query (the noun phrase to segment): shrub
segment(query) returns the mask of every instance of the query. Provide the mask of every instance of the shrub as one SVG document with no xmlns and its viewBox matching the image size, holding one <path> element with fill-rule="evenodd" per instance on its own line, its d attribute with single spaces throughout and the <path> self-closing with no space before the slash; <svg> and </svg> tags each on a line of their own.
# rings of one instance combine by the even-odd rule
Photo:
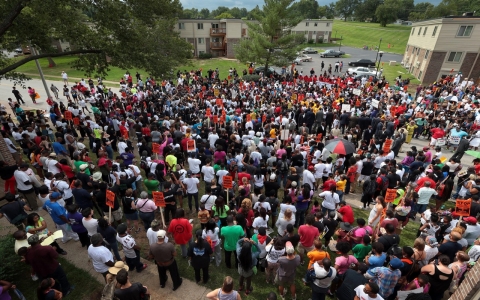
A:
<svg viewBox="0 0 480 300">
<path fill-rule="evenodd" d="M 311 40 L 308 40 L 308 44 L 314 44 L 314 40 L 313 39 L 309 39 Z"/>
<path fill-rule="evenodd" d="M 260 79 L 260 75 L 253 74 L 255 75 L 246 75 L 242 77 L 243 80 L 248 81 L 258 81 Z"/>
<path fill-rule="evenodd" d="M 23 273 L 26 267 L 25 263 L 20 261 L 21 258 L 14 252 L 15 239 L 10 235 L 0 238 L 0 257 L 2 258 L 2 262 L 0 265 L 0 278 L 3 280 L 11 281 L 18 277 L 22 273 Z"/>
<path fill-rule="evenodd" d="M 214 56 L 210 53 L 200 53 L 198 57 L 200 59 L 210 59 Z"/>
</svg>

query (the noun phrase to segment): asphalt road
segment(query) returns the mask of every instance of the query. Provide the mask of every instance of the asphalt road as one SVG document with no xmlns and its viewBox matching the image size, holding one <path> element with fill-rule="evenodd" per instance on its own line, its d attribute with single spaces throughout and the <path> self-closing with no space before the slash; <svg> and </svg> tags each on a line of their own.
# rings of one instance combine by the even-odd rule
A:
<svg viewBox="0 0 480 300">
<path fill-rule="evenodd" d="M 354 61 L 361 59 L 369 59 L 375 61 L 377 53 L 376 51 L 366 50 L 356 48 L 341 46 L 341 50 L 350 55 L 350 57 L 346 58 L 321 58 L 319 54 L 305 54 L 313 58 L 313 62 L 302 62 L 302 64 L 296 66 L 298 71 L 303 71 L 304 74 L 309 74 L 309 72 L 313 67 L 317 74 L 320 72 L 320 65 L 323 60 L 326 69 L 330 63 L 333 67 L 336 61 L 341 61 L 344 63 L 344 67 L 342 71 L 345 72 L 348 68 L 348 63 Z M 381 60 L 383 62 L 396 61 L 398 65 L 402 61 L 403 57 L 402 55 L 390 53 L 384 53 Z M 333 49 L 338 50 L 340 47 L 325 47 L 324 50 Z"/>
</svg>

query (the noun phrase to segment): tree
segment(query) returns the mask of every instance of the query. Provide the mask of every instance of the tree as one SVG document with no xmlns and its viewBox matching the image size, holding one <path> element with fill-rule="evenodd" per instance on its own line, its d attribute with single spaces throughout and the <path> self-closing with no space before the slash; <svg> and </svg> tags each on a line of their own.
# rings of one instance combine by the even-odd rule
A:
<svg viewBox="0 0 480 300">
<path fill-rule="evenodd" d="M 14 71 L 20 66 L 35 59 L 47 57 L 53 58 L 70 55 L 78 55 L 72 66 L 85 72 L 85 76 L 94 76 L 105 77 L 111 65 L 127 69 L 136 68 L 144 68 L 151 76 L 159 77 L 170 73 L 175 66 L 185 62 L 191 55 L 191 46 L 172 29 L 177 25 L 176 17 L 182 12 L 179 0 L 160 0 L 156 1 L 142 0 L 98 0 L 94 1 L 74 0 L 11 0 L 0 2 L 0 14 L 1 18 L 0 29 L 1 45 L 4 49 L 12 50 L 20 45 L 33 45 L 41 54 L 31 55 L 17 61 L 12 61 L 4 56 L 0 57 L 0 79 L 25 80 L 26 76 Z M 59 53 L 51 44 L 51 39 L 61 39 L 69 42 L 73 49 Z M 89 11 L 88 17 L 84 12 Z"/>
<path fill-rule="evenodd" d="M 403 20 L 407 20 L 409 15 L 411 11 L 413 11 L 415 7 L 414 2 L 414 0 L 398 0 L 400 1 L 396 2 L 397 12 L 397 18 Z"/>
<path fill-rule="evenodd" d="M 247 19 L 252 20 L 256 19 L 255 18 L 255 16 L 263 16 L 263 12 L 259 7 L 257 4 L 255 8 L 254 8 L 248 13 L 247 18 Z"/>
<path fill-rule="evenodd" d="M 319 6 L 317 1 L 315 0 L 301 0 L 297 2 L 296 2 L 291 6 L 294 11 L 305 19 L 314 19 L 319 18 L 318 11 Z"/>
<path fill-rule="evenodd" d="M 381 4 L 381 0 L 362 0 L 364 1 L 360 2 L 355 10 L 354 15 L 355 19 L 358 21 L 365 22 L 363 21 L 369 20 L 375 23 L 376 21 L 375 12 L 377 7 Z"/>
<path fill-rule="evenodd" d="M 181 15 L 180 18 L 185 19 L 195 19 L 200 16 L 198 9 L 194 8 L 190 9 L 185 9 L 183 10 Z"/>
<path fill-rule="evenodd" d="M 204 8 L 202 9 L 201 9 L 199 13 L 201 18 L 207 19 L 208 17 L 209 19 L 210 13 L 209 9 L 205 8 Z"/>
<path fill-rule="evenodd" d="M 336 13 L 335 2 L 334 4 L 333 2 L 328 5 L 325 5 L 326 14 L 326 18 L 329 19 L 333 19 L 335 17 Z"/>
<path fill-rule="evenodd" d="M 392 5 L 391 4 L 387 2 L 389 0 L 378 6 L 375 12 L 375 15 L 378 21 L 382 27 L 386 27 L 386 25 L 393 22 L 397 19 L 396 6 Z"/>
<path fill-rule="evenodd" d="M 229 12 L 229 8 L 224 6 L 220 6 L 216 9 L 211 11 L 210 16 L 210 17 L 214 18 L 221 14 L 226 12 L 227 13 Z"/>
<path fill-rule="evenodd" d="M 335 5 L 336 12 L 344 18 L 344 21 L 347 21 L 347 18 L 351 17 L 353 14 L 358 5 L 358 0 L 338 0 Z"/>
<path fill-rule="evenodd" d="M 241 40 L 235 47 L 235 54 L 237 59 L 244 63 L 255 62 L 259 65 L 264 66 L 266 70 L 270 65 L 279 66 L 289 65 L 295 58 L 300 40 L 303 40 L 303 34 L 297 34 L 291 31 L 301 20 L 301 16 L 296 15 L 292 7 L 293 0 L 264 0 L 265 2 L 261 11 L 254 15 L 256 22 L 247 22 L 249 38 Z"/>
<path fill-rule="evenodd" d="M 422 3 L 417 3 L 414 8 L 413 11 L 411 11 L 409 15 L 408 20 L 413 21 L 418 21 L 427 19 L 435 17 L 434 16 L 434 10 L 435 6 L 432 4 L 428 2 L 420 2 Z"/>
<path fill-rule="evenodd" d="M 227 12 L 225 12 L 221 13 L 222 14 L 216 16 L 215 19 L 231 19 L 236 18 L 233 15 Z"/>
</svg>

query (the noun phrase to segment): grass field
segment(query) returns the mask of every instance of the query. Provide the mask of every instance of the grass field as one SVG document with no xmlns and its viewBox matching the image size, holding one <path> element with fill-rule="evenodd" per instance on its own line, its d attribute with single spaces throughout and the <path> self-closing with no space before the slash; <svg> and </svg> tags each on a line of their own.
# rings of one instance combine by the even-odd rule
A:
<svg viewBox="0 0 480 300">
<path fill-rule="evenodd" d="M 367 46 L 373 49 L 379 45 L 380 38 L 382 38 L 380 49 L 383 51 L 395 53 L 399 54 L 403 54 L 408 40 L 411 28 L 410 26 L 394 25 L 389 25 L 386 27 L 382 27 L 377 23 L 351 22 L 346 22 L 339 20 L 335 20 L 333 25 L 332 34 L 332 38 L 342 38 L 342 45 L 360 48 Z"/>
</svg>

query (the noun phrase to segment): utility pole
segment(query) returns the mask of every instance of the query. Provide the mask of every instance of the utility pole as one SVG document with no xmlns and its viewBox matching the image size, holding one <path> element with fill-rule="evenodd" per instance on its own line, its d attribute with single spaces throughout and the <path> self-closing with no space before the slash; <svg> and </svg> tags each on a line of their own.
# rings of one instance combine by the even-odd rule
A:
<svg viewBox="0 0 480 300">
<path fill-rule="evenodd" d="M 35 58 L 35 62 L 40 76 L 45 90 L 47 95 L 47 97 L 51 99 L 50 91 L 47 84 L 41 67 L 38 60 L 36 59 Z M 33 55 L 37 55 L 38 53 L 35 47 L 31 46 L 30 46 L 32 54 Z"/>
<path fill-rule="evenodd" d="M 376 59 L 375 60 L 375 65 L 377 63 L 378 55 L 379 55 L 380 47 L 382 42 L 382 38 L 380 38 L 379 45 L 377 51 Z"/>
</svg>

